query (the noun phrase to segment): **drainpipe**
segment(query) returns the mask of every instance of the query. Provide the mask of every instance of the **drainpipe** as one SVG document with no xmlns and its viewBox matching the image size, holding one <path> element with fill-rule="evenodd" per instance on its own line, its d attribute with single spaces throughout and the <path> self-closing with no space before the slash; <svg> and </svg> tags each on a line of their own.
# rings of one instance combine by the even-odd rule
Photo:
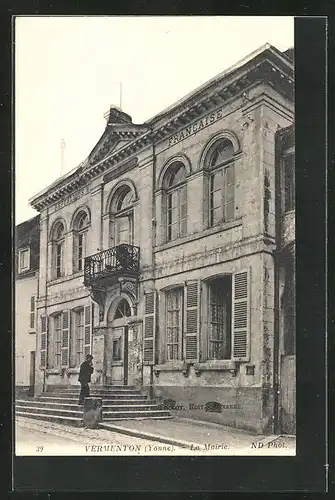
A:
<svg viewBox="0 0 335 500">
<path fill-rule="evenodd" d="M 154 282 L 155 284 L 155 255 L 154 251 L 156 240 L 156 227 L 157 229 L 156 212 L 155 194 L 156 184 L 156 157 L 155 144 L 153 134 L 151 129 L 152 153 L 153 157 L 152 180 L 152 266 Z M 152 400 L 154 396 L 153 391 L 153 387 L 154 373 L 153 371 L 154 365 L 150 365 L 150 397 Z M 157 339 L 156 333 L 157 331 L 157 302 L 155 307 L 156 317 L 156 322 L 155 320 L 156 328 L 154 338 L 155 344 Z M 154 355 L 156 351 L 156 346 L 154 346 Z M 155 296 L 155 300 L 157 300 L 156 295 Z M 155 364 L 155 358 L 154 361 Z"/>
<path fill-rule="evenodd" d="M 281 167 L 280 155 L 281 151 L 281 133 L 277 131 L 275 139 L 275 216 L 275 230 L 276 246 L 274 254 L 274 365 L 273 369 L 274 383 L 274 433 L 280 433 L 280 416 L 279 401 L 280 381 L 279 377 L 280 361 L 279 351 L 280 331 L 280 298 L 279 285 L 280 281 L 279 277 L 280 269 L 280 253 L 281 243 L 282 221 L 282 212 Z"/>
<path fill-rule="evenodd" d="M 48 257 L 49 243 L 49 210 L 47 207 L 46 233 L 46 261 L 45 274 L 46 272 L 45 278 L 46 276 L 45 283 L 45 299 L 44 304 L 45 314 L 47 318 L 47 326 L 46 349 L 46 361 L 45 368 L 43 371 L 43 393 L 45 392 L 46 386 L 46 372 L 48 364 L 49 341 L 49 319 L 47 315 L 47 303 L 48 285 L 47 287 L 48 277 L 49 261 Z"/>
</svg>

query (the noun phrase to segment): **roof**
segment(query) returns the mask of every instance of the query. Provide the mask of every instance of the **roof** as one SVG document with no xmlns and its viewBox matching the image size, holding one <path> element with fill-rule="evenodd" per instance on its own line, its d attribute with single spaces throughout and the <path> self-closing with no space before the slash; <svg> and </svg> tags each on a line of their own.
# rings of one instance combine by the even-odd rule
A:
<svg viewBox="0 0 335 500">
<path fill-rule="evenodd" d="M 131 121 L 131 117 L 123 112 L 112 112 L 113 121 L 119 122 L 119 119 L 114 119 L 116 115 L 122 115 L 121 123 L 116 123 L 114 126 L 116 130 L 125 126 L 138 128 L 138 132 L 132 131 L 135 138 L 137 134 L 140 141 L 153 127 L 160 127 L 159 123 L 178 113 L 188 109 L 198 99 L 203 99 L 208 89 L 218 84 L 223 80 L 228 81 L 233 79 L 235 74 L 243 74 L 254 68 L 257 63 L 264 60 L 268 60 L 292 79 L 293 75 L 293 63 L 291 58 L 289 57 L 293 49 L 289 49 L 283 53 L 268 43 L 266 43 L 227 69 L 212 78 L 188 94 L 142 124 L 134 125 Z M 31 198 L 29 201 L 35 208 L 39 209 L 38 206 L 46 194 L 54 188 L 58 187 L 61 191 L 61 195 L 67 192 L 67 184 L 79 186 L 86 182 L 85 178 L 89 175 L 87 171 L 92 165 L 103 161 L 102 154 L 106 159 L 111 149 L 113 136 L 106 132 L 110 123 L 108 123 L 106 129 L 96 145 L 86 160 L 79 165 Z M 127 145 L 120 150 L 119 154 L 122 158 Z M 137 139 L 129 140 L 129 147 L 133 147 L 130 145 Z"/>
</svg>

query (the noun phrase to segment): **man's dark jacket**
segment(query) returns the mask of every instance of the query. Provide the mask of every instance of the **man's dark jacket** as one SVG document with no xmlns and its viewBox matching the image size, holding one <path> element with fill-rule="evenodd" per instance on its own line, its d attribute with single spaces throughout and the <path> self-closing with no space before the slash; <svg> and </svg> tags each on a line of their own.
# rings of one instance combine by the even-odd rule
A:
<svg viewBox="0 0 335 500">
<path fill-rule="evenodd" d="M 79 377 L 78 379 L 81 384 L 88 384 L 91 380 L 91 375 L 94 369 L 93 368 L 87 360 L 86 360 L 81 364 L 80 369 Z"/>
</svg>

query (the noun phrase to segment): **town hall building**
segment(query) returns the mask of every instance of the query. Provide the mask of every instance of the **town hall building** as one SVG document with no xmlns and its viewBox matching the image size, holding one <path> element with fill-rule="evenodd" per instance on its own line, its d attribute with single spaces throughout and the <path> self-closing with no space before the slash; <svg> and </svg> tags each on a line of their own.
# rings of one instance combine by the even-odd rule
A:
<svg viewBox="0 0 335 500">
<path fill-rule="evenodd" d="M 143 124 L 134 124 L 130 115 L 112 106 L 106 116 L 106 129 L 86 160 L 30 200 L 40 215 L 40 256 L 37 309 L 35 394 L 39 394 L 51 387 L 77 385 L 80 364 L 89 352 L 94 356 L 93 385 L 133 385 L 166 403 L 173 414 L 226 424 L 259 432 L 294 432 L 295 419 L 294 234 L 294 69 L 291 50 L 283 54 L 268 43 L 232 67 L 212 79 Z"/>
</svg>

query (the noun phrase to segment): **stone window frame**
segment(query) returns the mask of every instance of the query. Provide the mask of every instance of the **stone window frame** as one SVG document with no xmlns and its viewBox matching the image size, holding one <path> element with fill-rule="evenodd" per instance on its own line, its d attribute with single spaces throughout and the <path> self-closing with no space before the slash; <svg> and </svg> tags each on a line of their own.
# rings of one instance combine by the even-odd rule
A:
<svg viewBox="0 0 335 500">
<path fill-rule="evenodd" d="M 88 239 L 87 235 L 91 224 L 91 216 L 90 211 L 87 206 L 81 206 L 74 212 L 71 223 L 72 239 L 73 256 L 72 261 L 72 273 L 82 273 L 84 270 L 84 262 L 88 252 L 86 251 L 88 250 L 87 245 Z M 79 239 L 82 238 L 82 244 L 83 248 L 82 251 L 81 266 L 79 263 Z M 79 224 L 85 216 L 86 220 L 83 226 L 79 228 Z"/>
<path fill-rule="evenodd" d="M 58 218 L 52 225 L 49 238 L 52 244 L 51 247 L 51 280 L 56 280 L 65 277 L 66 273 L 65 266 L 66 238 L 67 231 L 66 226 L 66 221 L 62 218 Z M 61 245 L 60 268 L 60 272 L 58 275 L 57 266 L 58 252 Z M 59 227 L 63 226 L 62 234 L 59 234 Z"/>
<path fill-rule="evenodd" d="M 188 210 L 187 209 L 187 179 L 188 171 L 185 162 L 181 157 L 171 158 L 165 171 L 162 180 L 163 195 L 162 200 L 163 205 L 162 209 L 164 233 L 164 242 L 168 243 L 182 238 L 187 235 Z M 184 173 L 183 179 L 174 184 L 171 184 L 171 180 L 177 165 L 183 167 Z M 169 213 L 172 214 L 173 209 L 178 210 L 177 221 L 174 223 L 178 225 L 177 235 L 176 233 L 175 237 L 172 233 L 173 222 L 169 223 Z M 170 202 L 172 204 L 174 195 L 176 195 L 177 200 L 177 204 L 174 208 L 169 206 Z M 177 172 L 181 169 L 179 168 Z"/>
<path fill-rule="evenodd" d="M 116 227 L 118 218 L 124 217 L 128 218 L 129 230 L 129 244 L 134 245 L 134 217 L 135 207 L 138 201 L 138 194 L 132 181 L 128 179 L 124 179 L 115 185 L 108 197 L 106 208 L 106 215 L 103 217 L 108 217 L 109 221 L 108 240 L 108 248 L 116 246 L 118 244 L 117 231 Z M 123 191 L 127 190 L 125 197 L 127 196 L 128 192 L 132 193 L 131 203 L 125 207 L 120 209 L 118 206 Z"/>
<path fill-rule="evenodd" d="M 234 131 L 227 129 L 214 133 L 209 139 L 205 145 L 199 157 L 197 169 L 203 171 L 204 179 L 204 189 L 203 222 L 204 230 L 213 229 L 216 227 L 225 227 L 233 223 L 239 219 L 238 214 L 236 211 L 237 195 L 237 189 L 239 182 L 236 176 L 236 161 L 240 159 L 242 155 L 242 152 L 240 140 Z M 233 165 L 234 167 L 234 199 L 233 203 L 234 207 L 234 214 L 232 219 L 228 220 L 223 220 L 215 224 L 211 225 L 210 220 L 210 214 L 211 210 L 210 203 L 210 195 L 211 175 L 220 169 L 224 170 Z M 219 165 L 211 168 L 210 163 L 213 154 L 217 146 L 220 141 L 230 141 L 233 148 L 233 152 L 230 158 L 228 158 Z"/>
<path fill-rule="evenodd" d="M 22 273 L 29 271 L 31 266 L 30 265 L 30 246 L 19 249 L 18 256 L 18 272 L 19 274 Z M 27 266 L 21 266 L 21 260 L 26 251 L 27 253 L 27 259 L 28 263 Z"/>
</svg>

